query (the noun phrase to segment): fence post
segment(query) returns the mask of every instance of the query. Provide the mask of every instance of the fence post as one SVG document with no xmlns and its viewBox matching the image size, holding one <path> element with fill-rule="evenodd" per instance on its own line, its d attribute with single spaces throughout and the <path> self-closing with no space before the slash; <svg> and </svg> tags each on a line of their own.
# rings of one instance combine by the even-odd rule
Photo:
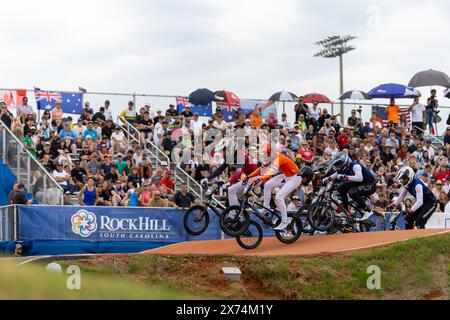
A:
<svg viewBox="0 0 450 320">
<path fill-rule="evenodd" d="M 18 240 L 17 236 L 18 232 L 17 233 L 18 229 L 18 219 L 17 210 L 17 206 L 14 206 L 13 209 L 14 225 L 14 239 L 12 240 L 16 241 Z"/>
<path fill-rule="evenodd" d="M 6 154 L 6 144 L 7 140 L 6 137 L 7 131 L 5 130 L 3 130 L 3 138 L 2 136 L 3 140 L 3 160 L 6 165 L 8 162 L 8 158 Z"/>
<path fill-rule="evenodd" d="M 31 161 L 29 157 L 27 159 L 27 186 L 28 192 L 32 194 L 31 189 L 30 191 L 31 179 Z"/>
</svg>

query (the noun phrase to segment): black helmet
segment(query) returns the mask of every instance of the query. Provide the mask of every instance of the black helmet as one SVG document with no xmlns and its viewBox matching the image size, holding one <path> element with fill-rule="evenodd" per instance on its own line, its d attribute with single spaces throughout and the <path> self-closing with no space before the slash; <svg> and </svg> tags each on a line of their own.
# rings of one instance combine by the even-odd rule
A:
<svg viewBox="0 0 450 320">
<path fill-rule="evenodd" d="M 300 171 L 300 175 L 302 178 L 306 178 L 306 182 L 305 185 L 307 185 L 311 182 L 314 177 L 314 171 L 311 167 L 307 166 L 303 166 Z"/>
</svg>

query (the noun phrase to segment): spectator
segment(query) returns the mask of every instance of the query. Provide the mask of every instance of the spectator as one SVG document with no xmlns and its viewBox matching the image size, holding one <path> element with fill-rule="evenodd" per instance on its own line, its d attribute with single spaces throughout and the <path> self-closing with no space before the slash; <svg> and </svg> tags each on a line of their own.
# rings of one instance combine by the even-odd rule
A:
<svg viewBox="0 0 450 320">
<path fill-rule="evenodd" d="M 161 185 L 166 187 L 169 192 L 174 192 L 175 188 L 174 182 L 171 179 L 171 174 L 170 170 L 166 170 L 164 174 L 164 176 L 161 180 Z"/>
<path fill-rule="evenodd" d="M 304 103 L 304 97 L 302 96 L 300 96 L 298 102 L 295 106 L 295 111 L 296 115 L 295 122 L 297 122 L 300 120 L 300 116 L 303 115 L 304 120 L 307 116 L 308 112 L 308 105 Z"/>
<path fill-rule="evenodd" d="M 437 212 L 441 212 L 441 213 L 445 212 L 445 208 L 447 204 L 449 201 L 447 193 L 441 191 L 438 196 L 438 205 Z"/>
<path fill-rule="evenodd" d="M 66 206 L 72 206 L 72 201 L 71 194 L 68 190 L 64 195 L 63 201 L 63 205 Z"/>
<path fill-rule="evenodd" d="M 84 104 L 84 110 L 86 110 L 90 115 L 94 115 L 94 111 L 93 110 L 90 106 L 90 102 L 86 101 Z"/>
<path fill-rule="evenodd" d="M 28 205 L 32 204 L 32 200 L 27 200 L 24 193 L 25 191 L 25 187 L 22 183 L 18 183 L 16 187 L 16 191 L 11 195 L 11 204 L 20 205 Z"/>
<path fill-rule="evenodd" d="M 253 126 L 257 128 L 259 128 L 261 126 L 262 122 L 262 118 L 258 109 L 256 108 L 255 108 L 250 116 L 250 120 L 251 120 Z"/>
<path fill-rule="evenodd" d="M 29 131 L 28 131 L 26 135 L 22 140 L 23 143 L 25 147 L 30 153 L 33 157 L 37 157 L 37 151 L 34 142 L 32 138 L 35 135 L 36 131 L 36 127 L 31 127 Z"/>
<path fill-rule="evenodd" d="M 112 205 L 115 206 L 126 206 L 127 202 L 125 189 L 124 188 L 121 181 L 117 180 L 113 185 L 111 192 L 112 198 Z"/>
<path fill-rule="evenodd" d="M 16 181 L 13 185 L 12 190 L 8 195 L 8 203 L 11 204 L 12 204 L 12 198 L 15 193 L 16 191 L 17 193 L 17 187 L 18 189 L 19 182 Z"/>
<path fill-rule="evenodd" d="M 101 165 L 98 161 L 98 157 L 97 153 L 92 153 L 90 160 L 87 164 L 86 167 L 86 172 L 88 176 L 90 176 L 94 177 L 96 181 L 99 181 L 100 177 L 100 171 Z"/>
<path fill-rule="evenodd" d="M 111 181 L 109 182 L 116 183 L 116 181 L 120 180 L 121 177 L 118 172 L 117 167 L 115 164 L 111 164 L 110 171 L 104 175 L 104 180 Z"/>
<path fill-rule="evenodd" d="M 429 128 L 429 132 L 433 135 L 435 134 L 434 126 L 436 115 L 437 108 L 439 107 L 439 103 L 437 99 L 436 98 L 436 90 L 432 89 L 434 90 L 431 90 L 431 94 L 430 98 L 428 98 L 427 102 L 426 111 L 427 119 L 427 123 Z"/>
<path fill-rule="evenodd" d="M 181 186 L 180 191 L 179 191 L 173 196 L 173 200 L 175 207 L 180 208 L 189 208 L 196 199 L 194 195 L 190 192 L 188 190 L 188 185 L 184 182 Z"/>
<path fill-rule="evenodd" d="M 7 107 L 5 102 L 1 101 L 0 103 L 0 107 L 1 113 L 0 119 L 10 130 L 11 128 L 11 126 L 14 120 L 14 116 L 7 110 Z"/>
<path fill-rule="evenodd" d="M 61 101 L 56 101 L 55 106 L 51 113 L 52 122 L 50 123 L 54 126 L 52 127 L 57 127 L 60 121 L 61 123 L 64 112 L 62 109 L 61 105 Z"/>
<path fill-rule="evenodd" d="M 399 106 L 395 104 L 395 99 L 391 98 L 390 103 L 387 107 L 385 111 L 386 114 L 387 112 L 388 118 L 388 122 L 393 122 L 394 124 L 398 124 L 399 122 L 399 114 L 400 110 Z"/>
<path fill-rule="evenodd" d="M 176 110 L 174 105 L 172 104 L 170 104 L 168 109 L 165 114 L 168 115 L 172 116 L 173 117 L 179 116 L 178 111 Z"/>
<path fill-rule="evenodd" d="M 159 193 L 158 191 L 154 193 L 149 203 L 149 207 L 158 208 L 165 208 L 169 206 L 169 203 L 167 199 L 163 199 L 160 192 Z"/>
<path fill-rule="evenodd" d="M 71 183 L 74 181 L 72 180 L 70 175 L 65 171 L 64 172 L 63 165 L 61 164 L 57 164 L 57 170 L 53 171 L 52 175 L 58 183 L 63 189 L 64 193 L 68 191 L 72 194 L 74 194 L 75 190 L 75 185 Z"/>
<path fill-rule="evenodd" d="M 348 118 L 347 123 L 348 126 L 353 128 L 356 127 L 357 121 L 356 110 L 352 110 L 351 112 L 351 116 Z"/>
<path fill-rule="evenodd" d="M 97 205 L 100 206 L 111 206 L 112 204 L 111 199 L 112 201 L 111 186 L 110 181 L 104 180 L 100 186 L 98 188 L 98 200 Z"/>
<path fill-rule="evenodd" d="M 141 134 L 142 142 L 145 142 L 146 139 L 150 139 L 153 127 L 153 122 L 151 118 L 150 120 L 150 115 L 148 111 L 145 111 L 143 117 L 137 121 L 137 128 Z"/>
<path fill-rule="evenodd" d="M 127 164 L 125 160 L 124 162 L 123 155 L 124 154 L 119 153 L 117 156 L 117 161 L 114 162 L 114 163 L 117 168 L 118 172 L 121 175 L 119 176 L 123 176 L 126 170 Z"/>
<path fill-rule="evenodd" d="M 137 114 L 134 108 L 134 104 L 133 101 L 129 101 L 128 106 L 128 108 L 120 113 L 120 117 L 123 117 L 128 123 L 133 124 L 134 124 L 136 120 Z"/>
<path fill-rule="evenodd" d="M 227 130 L 228 126 L 224 119 L 224 118 L 222 114 L 219 114 L 216 119 L 216 120 L 213 121 L 213 126 L 214 128 L 219 130 L 223 132 Z"/>
<path fill-rule="evenodd" d="M 88 124 L 87 128 L 84 132 L 83 139 L 85 141 L 87 141 L 87 137 L 90 137 L 92 140 L 93 141 L 97 140 L 99 138 L 97 130 L 94 129 L 94 125 L 93 121 L 89 121 Z"/>
<path fill-rule="evenodd" d="M 318 102 L 314 101 L 312 106 L 309 107 L 308 112 L 308 116 L 311 120 L 312 117 L 316 122 L 319 118 L 320 110 L 318 108 Z"/>
<path fill-rule="evenodd" d="M 86 174 L 86 170 L 84 168 L 80 167 L 80 160 L 75 160 L 74 163 L 74 167 L 71 171 L 71 175 L 72 179 L 73 180 L 77 190 L 79 190 L 83 187 L 85 179 Z"/>
<path fill-rule="evenodd" d="M 145 207 L 149 207 L 152 196 L 152 194 L 150 190 L 150 183 L 148 180 L 144 180 L 142 184 L 143 185 L 143 189 L 141 194 L 139 198 L 139 205 Z"/>
<path fill-rule="evenodd" d="M 183 110 L 183 113 L 182 111 L 181 116 L 183 116 L 185 118 L 191 118 L 195 115 L 190 111 L 190 106 L 186 106 L 185 110 Z"/>
<path fill-rule="evenodd" d="M 95 188 L 95 183 L 94 178 L 90 177 L 87 181 L 87 184 L 83 186 L 81 190 L 78 195 L 78 200 L 81 206 L 95 206 L 98 200 L 98 194 L 96 186 Z"/>
<path fill-rule="evenodd" d="M 23 97 L 22 100 L 22 106 L 19 106 L 17 109 L 17 115 L 21 122 L 24 122 L 26 117 L 29 115 L 33 115 L 34 117 L 35 113 L 32 107 L 28 105 L 28 97 Z"/>
<path fill-rule="evenodd" d="M 105 112 L 105 108 L 103 107 L 102 106 L 99 110 L 99 112 L 95 113 L 92 119 L 93 122 L 98 122 L 96 121 L 100 120 L 104 122 L 106 122 Z"/>
<path fill-rule="evenodd" d="M 127 141 L 124 134 L 119 126 L 116 126 L 115 131 L 112 133 L 111 138 L 111 147 L 113 148 L 114 152 L 119 152 L 117 151 L 123 152 Z"/>
<path fill-rule="evenodd" d="M 136 187 L 130 196 L 130 199 L 128 205 L 130 207 L 135 207 L 139 206 L 139 198 L 141 195 L 143 191 L 143 189 L 141 188 L 137 188 Z"/>
<path fill-rule="evenodd" d="M 104 108 L 105 112 L 104 110 L 105 121 L 112 121 L 112 113 L 110 109 L 110 101 L 108 100 L 106 100 L 104 104 Z"/>
</svg>

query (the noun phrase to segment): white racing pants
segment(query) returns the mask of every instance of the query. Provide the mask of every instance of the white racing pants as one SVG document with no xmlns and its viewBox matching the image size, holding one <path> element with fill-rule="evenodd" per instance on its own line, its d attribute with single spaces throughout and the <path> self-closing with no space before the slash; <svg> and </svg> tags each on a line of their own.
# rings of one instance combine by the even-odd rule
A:
<svg viewBox="0 0 450 320">
<path fill-rule="evenodd" d="M 277 193 L 275 197 L 275 202 L 277 207 L 281 214 L 282 218 L 282 223 L 288 223 L 287 213 L 287 209 L 285 201 L 286 197 L 287 197 L 301 186 L 302 180 L 301 176 L 296 175 L 291 177 L 287 177 L 284 175 L 278 175 L 271 179 L 265 184 L 264 189 L 264 207 L 269 208 L 273 190 L 276 188 L 281 188 Z"/>
<path fill-rule="evenodd" d="M 229 204 L 231 206 L 239 206 L 239 198 L 242 197 L 245 187 L 242 182 L 239 181 L 233 185 L 228 188 L 228 192 Z M 253 177 L 255 178 L 250 178 L 247 182 L 248 185 L 260 177 Z"/>
</svg>

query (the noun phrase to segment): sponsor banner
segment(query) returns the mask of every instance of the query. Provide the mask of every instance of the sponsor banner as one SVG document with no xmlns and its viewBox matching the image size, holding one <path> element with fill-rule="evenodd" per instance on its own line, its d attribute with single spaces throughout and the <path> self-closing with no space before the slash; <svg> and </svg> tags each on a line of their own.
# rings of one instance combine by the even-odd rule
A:
<svg viewBox="0 0 450 320">
<path fill-rule="evenodd" d="M 171 208 L 140 208 L 82 207 L 20 206 L 19 211 L 19 235 L 21 240 L 66 240 L 89 241 L 135 241 L 166 242 L 173 243 L 187 241 L 195 239 L 188 235 L 183 226 L 183 219 L 185 211 Z M 207 240 L 220 239 L 221 233 L 217 217 L 212 213 L 210 221 L 210 225 L 203 235 L 195 238 L 197 240 Z"/>
</svg>

